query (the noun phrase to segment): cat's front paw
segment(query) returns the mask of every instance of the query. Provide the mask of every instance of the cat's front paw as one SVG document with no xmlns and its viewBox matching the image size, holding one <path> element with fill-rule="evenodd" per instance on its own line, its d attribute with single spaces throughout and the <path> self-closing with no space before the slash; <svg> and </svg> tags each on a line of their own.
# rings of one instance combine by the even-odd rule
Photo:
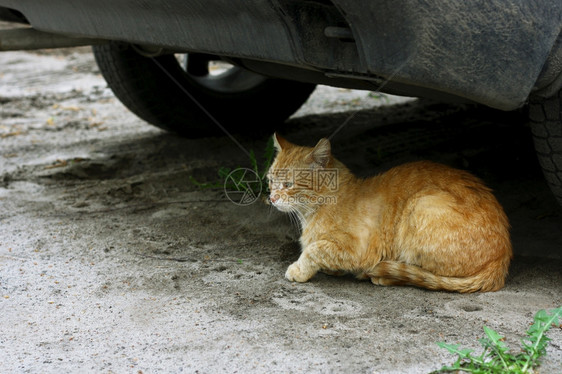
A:
<svg viewBox="0 0 562 374">
<path fill-rule="evenodd" d="M 297 261 L 289 266 L 285 274 L 286 279 L 293 282 L 305 282 L 309 280 L 315 273 L 314 271 L 309 271 L 312 269 L 301 269 L 301 266 Z"/>
</svg>

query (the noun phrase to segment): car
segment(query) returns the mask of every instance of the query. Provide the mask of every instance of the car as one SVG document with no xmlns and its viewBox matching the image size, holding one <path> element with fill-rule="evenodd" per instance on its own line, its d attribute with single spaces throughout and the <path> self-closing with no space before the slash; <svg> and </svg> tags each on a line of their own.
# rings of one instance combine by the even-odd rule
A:
<svg viewBox="0 0 562 374">
<path fill-rule="evenodd" d="M 562 201 L 562 2 L 549 0 L 483 0 L 463 1 L 449 0 L 367 1 L 345 0 L 99 0 L 49 1 L 0 0 L 0 19 L 32 25 L 16 32 L 0 31 L 0 49 L 46 48 L 91 44 L 100 70 L 113 92 L 132 112 L 153 125 L 193 138 L 232 132 L 257 133 L 271 131 L 301 106 L 318 84 L 459 102 L 471 102 L 506 111 L 526 108 L 538 156 L 547 180 L 558 201 Z"/>
</svg>

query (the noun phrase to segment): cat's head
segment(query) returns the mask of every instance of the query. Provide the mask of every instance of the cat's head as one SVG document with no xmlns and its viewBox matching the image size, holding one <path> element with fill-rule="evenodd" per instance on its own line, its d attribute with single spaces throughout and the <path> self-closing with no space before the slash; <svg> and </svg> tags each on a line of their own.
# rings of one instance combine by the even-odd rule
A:
<svg viewBox="0 0 562 374">
<path fill-rule="evenodd" d="M 319 141 L 315 147 L 306 147 L 294 145 L 279 135 L 274 133 L 273 139 L 277 154 L 275 159 L 270 168 L 268 175 L 270 194 L 269 199 L 272 205 L 281 211 L 288 212 L 299 212 L 305 214 L 314 210 L 319 205 L 327 203 L 334 203 L 334 194 L 338 186 L 338 175 L 339 169 L 335 167 L 336 163 L 331 154 L 331 146 L 329 140 L 324 138 Z"/>
</svg>

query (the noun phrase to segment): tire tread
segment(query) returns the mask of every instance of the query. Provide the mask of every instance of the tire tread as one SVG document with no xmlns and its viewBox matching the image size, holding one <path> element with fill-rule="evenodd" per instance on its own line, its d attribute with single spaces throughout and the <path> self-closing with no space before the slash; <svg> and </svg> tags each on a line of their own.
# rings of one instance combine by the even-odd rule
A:
<svg viewBox="0 0 562 374">
<path fill-rule="evenodd" d="M 228 131 L 251 134 L 270 133 L 284 121 L 304 103 L 315 88 L 313 84 L 273 79 L 268 79 L 258 86 L 249 91 L 234 95 L 225 95 L 200 88 L 191 82 L 172 55 L 149 58 L 141 56 L 129 45 L 121 43 L 111 43 L 93 47 L 99 69 L 117 98 L 131 111 L 145 121 L 165 130 L 172 131 L 191 138 L 220 135 L 224 126 Z"/>
<path fill-rule="evenodd" d="M 539 161 L 543 170 L 546 180 L 559 203 L 562 207 L 562 104 L 562 90 L 555 95 L 545 100 L 530 101 L 529 112 L 530 124 L 533 135 L 535 147 Z"/>
</svg>

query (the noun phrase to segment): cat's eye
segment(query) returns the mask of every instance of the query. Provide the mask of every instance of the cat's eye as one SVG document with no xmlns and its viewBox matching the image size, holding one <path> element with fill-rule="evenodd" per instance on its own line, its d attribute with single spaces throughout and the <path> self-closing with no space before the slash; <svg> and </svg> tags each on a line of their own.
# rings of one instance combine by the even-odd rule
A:
<svg viewBox="0 0 562 374">
<path fill-rule="evenodd" d="M 283 187 L 286 188 L 291 188 L 293 185 L 293 183 L 291 182 L 283 182 Z"/>
</svg>

